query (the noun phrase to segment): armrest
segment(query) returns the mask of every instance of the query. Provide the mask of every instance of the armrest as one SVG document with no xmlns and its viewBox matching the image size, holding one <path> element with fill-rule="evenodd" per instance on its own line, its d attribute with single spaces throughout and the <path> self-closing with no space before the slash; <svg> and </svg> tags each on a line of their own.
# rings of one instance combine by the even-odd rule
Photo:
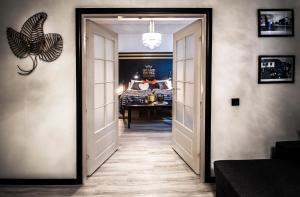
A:
<svg viewBox="0 0 300 197">
<path fill-rule="evenodd" d="M 280 142 L 276 142 L 275 150 L 274 159 L 279 159 L 286 160 L 299 161 L 300 163 L 300 141 L 282 141 Z"/>
</svg>

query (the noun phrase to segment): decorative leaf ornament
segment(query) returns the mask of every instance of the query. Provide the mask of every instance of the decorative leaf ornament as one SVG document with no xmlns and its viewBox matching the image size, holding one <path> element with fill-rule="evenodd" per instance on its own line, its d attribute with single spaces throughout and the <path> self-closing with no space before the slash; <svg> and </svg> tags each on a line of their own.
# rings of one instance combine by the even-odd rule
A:
<svg viewBox="0 0 300 197">
<path fill-rule="evenodd" d="M 47 17 L 47 13 L 41 12 L 34 15 L 27 20 L 22 27 L 20 33 L 11 28 L 7 28 L 7 37 L 9 45 L 14 55 L 21 59 L 29 57 L 33 63 L 32 69 L 29 70 L 23 69 L 18 65 L 17 66 L 19 70 L 17 74 L 24 75 L 29 75 L 34 71 L 37 66 L 38 62 L 38 58 L 43 61 L 47 62 L 51 62 L 57 59 L 60 55 L 62 51 L 63 47 L 63 40 L 61 35 L 54 33 L 44 34 L 43 25 Z"/>
</svg>

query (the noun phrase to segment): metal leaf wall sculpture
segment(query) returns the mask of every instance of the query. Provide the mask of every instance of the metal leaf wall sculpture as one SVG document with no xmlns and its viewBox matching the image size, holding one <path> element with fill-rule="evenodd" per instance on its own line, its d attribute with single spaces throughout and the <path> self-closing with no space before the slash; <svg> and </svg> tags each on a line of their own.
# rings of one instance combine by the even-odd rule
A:
<svg viewBox="0 0 300 197">
<path fill-rule="evenodd" d="M 51 62 L 57 59 L 60 55 L 62 51 L 63 47 L 63 40 L 61 35 L 54 33 L 44 34 L 43 25 L 47 17 L 47 13 L 41 12 L 34 15 L 27 20 L 22 27 L 20 33 L 11 28 L 7 28 L 7 37 L 9 45 L 13 53 L 20 59 L 29 57 L 33 63 L 32 69 L 28 70 L 21 68 L 18 64 L 17 66 L 19 70 L 18 73 L 21 75 L 29 75 L 34 71 L 37 66 L 38 62 L 38 58 L 43 61 L 47 62 Z"/>
</svg>

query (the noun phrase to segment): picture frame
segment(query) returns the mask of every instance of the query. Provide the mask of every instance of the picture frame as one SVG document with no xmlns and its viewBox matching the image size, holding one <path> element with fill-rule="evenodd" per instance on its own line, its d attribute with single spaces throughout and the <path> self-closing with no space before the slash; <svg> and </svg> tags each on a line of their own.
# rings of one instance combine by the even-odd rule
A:
<svg viewBox="0 0 300 197">
<path fill-rule="evenodd" d="M 258 59 L 258 82 L 259 84 L 268 83 L 294 83 L 295 69 L 295 56 L 293 55 L 260 55 Z"/>
<path fill-rule="evenodd" d="M 293 37 L 294 35 L 294 10 L 292 9 L 258 9 L 258 36 L 261 37 Z"/>
</svg>

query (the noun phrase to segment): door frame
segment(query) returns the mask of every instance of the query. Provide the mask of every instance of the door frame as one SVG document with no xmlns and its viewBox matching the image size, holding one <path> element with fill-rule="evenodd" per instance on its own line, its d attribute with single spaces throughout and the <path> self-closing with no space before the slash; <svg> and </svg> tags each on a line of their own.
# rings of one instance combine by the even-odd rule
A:
<svg viewBox="0 0 300 197">
<path fill-rule="evenodd" d="M 77 119 L 76 126 L 76 165 L 77 172 L 76 179 L 78 184 L 82 184 L 86 180 L 84 165 L 85 167 L 85 157 L 83 153 L 85 147 L 83 147 L 85 138 L 84 134 L 85 134 L 83 122 L 83 114 L 84 110 L 83 101 L 83 76 L 84 56 L 83 51 L 85 46 L 82 38 L 84 35 L 84 30 L 85 26 L 84 22 L 86 15 L 99 15 L 128 14 L 166 14 L 171 15 L 182 14 L 197 15 L 201 14 L 206 16 L 206 46 L 205 85 L 205 134 L 205 151 L 204 182 L 213 182 L 216 180 L 211 175 L 210 165 L 211 163 L 211 89 L 212 67 L 212 8 L 76 8 L 76 121 Z"/>
</svg>

